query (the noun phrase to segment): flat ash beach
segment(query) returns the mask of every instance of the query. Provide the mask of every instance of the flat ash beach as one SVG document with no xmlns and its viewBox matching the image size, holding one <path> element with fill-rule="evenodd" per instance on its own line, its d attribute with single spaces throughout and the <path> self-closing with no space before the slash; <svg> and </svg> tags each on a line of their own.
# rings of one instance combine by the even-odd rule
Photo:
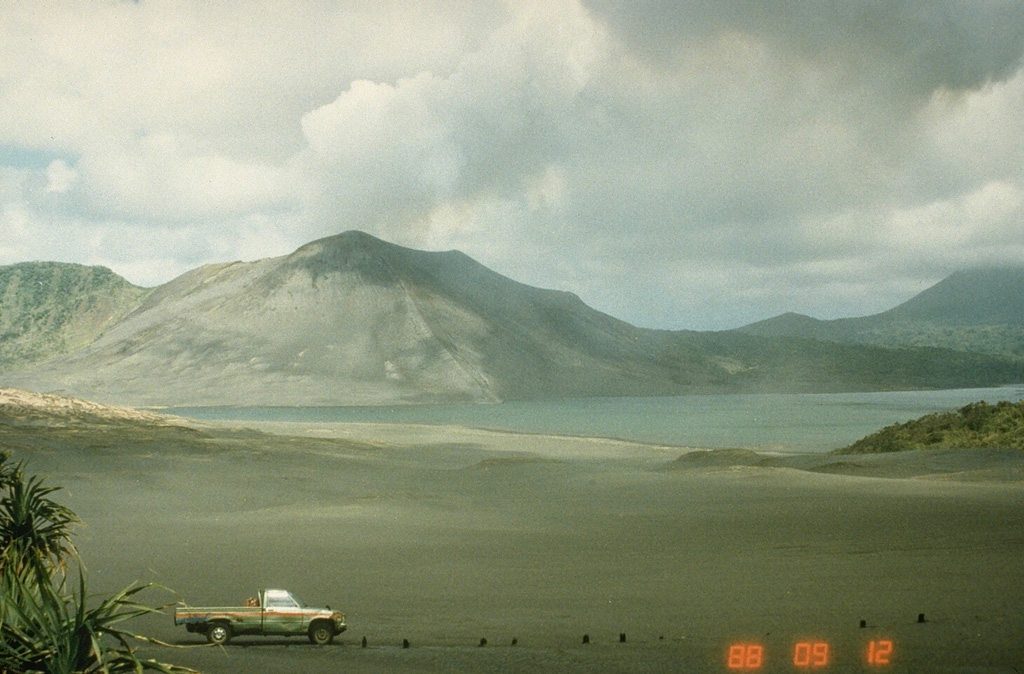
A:
<svg viewBox="0 0 1024 674">
<path fill-rule="evenodd" d="M 116 590 L 134 581 L 161 583 L 179 595 L 150 594 L 154 604 L 180 599 L 194 605 L 236 605 L 262 587 L 286 587 L 312 605 L 328 604 L 346 613 L 350 629 L 329 646 L 315 647 L 300 639 L 239 638 L 225 647 L 210 647 L 162 614 L 138 621 L 138 630 L 187 649 L 144 647 L 143 653 L 208 672 L 704 672 L 729 671 L 729 647 L 761 647 L 764 671 L 807 671 L 792 662 L 800 644 L 828 643 L 828 672 L 1014 672 L 1024 667 L 1024 453 L 976 450 L 855 457 L 761 454 L 740 450 L 709 452 L 600 439 L 500 433 L 447 426 L 274 423 L 242 430 L 203 423 L 204 442 L 190 445 L 57 447 L 18 455 L 63 490 L 60 497 L 86 522 L 77 539 L 94 593 Z M 865 661 L 871 643 L 891 643 L 890 664 L 871 667 Z"/>
</svg>

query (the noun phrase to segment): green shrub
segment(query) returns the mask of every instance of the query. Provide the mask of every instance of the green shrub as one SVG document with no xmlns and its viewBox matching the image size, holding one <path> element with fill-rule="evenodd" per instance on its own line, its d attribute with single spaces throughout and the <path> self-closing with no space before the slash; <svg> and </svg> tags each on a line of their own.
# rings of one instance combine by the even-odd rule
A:
<svg viewBox="0 0 1024 674">
<path fill-rule="evenodd" d="M 902 424 L 894 424 L 864 438 L 845 448 L 836 451 L 841 454 L 877 453 L 923 449 L 956 448 L 985 448 L 1024 449 L 1024 402 L 1012 403 L 1003 401 L 993 404 L 982 401 L 966 405 L 957 410 L 930 414 Z"/>
</svg>

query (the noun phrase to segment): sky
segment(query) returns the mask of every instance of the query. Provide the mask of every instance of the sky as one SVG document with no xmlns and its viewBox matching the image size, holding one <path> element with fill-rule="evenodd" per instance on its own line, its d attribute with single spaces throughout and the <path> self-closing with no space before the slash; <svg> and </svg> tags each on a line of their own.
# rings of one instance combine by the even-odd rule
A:
<svg viewBox="0 0 1024 674">
<path fill-rule="evenodd" d="M 133 283 L 154 287 L 202 264 L 285 255 L 311 240 L 356 229 L 411 248 L 463 251 L 489 268 L 526 284 L 574 292 L 592 307 L 645 328 L 724 330 L 790 311 L 826 318 L 867 315 L 893 307 L 961 268 L 1024 263 L 1024 3 L 1019 0 L 507 0 L 200 1 L 8 0 L 0 10 L 0 264 L 44 259 L 107 266 Z"/>
</svg>

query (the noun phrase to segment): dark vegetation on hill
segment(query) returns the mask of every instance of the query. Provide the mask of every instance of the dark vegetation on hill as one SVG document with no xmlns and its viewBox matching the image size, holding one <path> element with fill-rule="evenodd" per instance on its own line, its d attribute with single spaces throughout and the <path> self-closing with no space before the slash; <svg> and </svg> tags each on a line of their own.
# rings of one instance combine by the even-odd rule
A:
<svg viewBox="0 0 1024 674">
<path fill-rule="evenodd" d="M 133 285 L 105 267 L 49 262 L 33 262 L 0 267 L 0 369 L 25 366 L 77 350 L 91 343 L 108 328 L 136 307 L 148 290 Z"/>
<path fill-rule="evenodd" d="M 812 393 L 988 387 L 1024 381 L 1024 360 L 929 347 L 886 347 L 864 344 L 847 344 L 800 338 L 753 338 L 737 331 L 718 333 L 694 333 L 692 338 L 720 363 L 742 364 L 743 368 L 730 371 L 726 377 L 719 371 L 720 392 L 801 392 Z"/>
<path fill-rule="evenodd" d="M 888 347 L 933 347 L 1019 358 L 1024 357 L 1024 268 L 1009 267 L 967 270 L 955 273 L 900 305 L 882 313 L 864 317 L 823 320 L 792 313 L 785 314 L 740 328 L 741 332 L 762 336 L 795 337 L 854 344 L 870 344 Z"/>
<path fill-rule="evenodd" d="M 908 422 L 891 425 L 844 448 L 837 450 L 837 454 L 865 454 L 925 449 L 993 448 L 1006 449 L 1024 449 L 1024 402 L 1012 403 L 1003 401 L 993 404 L 982 401 L 967 405 L 957 410 L 930 414 Z"/>
</svg>

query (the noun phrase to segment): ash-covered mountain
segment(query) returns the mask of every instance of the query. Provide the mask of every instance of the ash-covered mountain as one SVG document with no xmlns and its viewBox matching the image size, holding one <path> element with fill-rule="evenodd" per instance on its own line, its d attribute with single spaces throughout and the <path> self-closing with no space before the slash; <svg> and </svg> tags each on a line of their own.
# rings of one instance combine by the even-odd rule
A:
<svg viewBox="0 0 1024 674">
<path fill-rule="evenodd" d="M 636 396 L 718 392 L 827 391 L 994 385 L 1024 380 L 1024 365 L 1012 359 L 932 349 L 893 349 L 736 332 L 713 333 L 658 331 L 638 328 L 590 308 L 572 294 L 526 286 L 499 275 L 459 252 L 424 252 L 393 245 L 359 232 L 349 232 L 305 245 L 286 257 L 204 266 L 139 296 L 137 306 L 82 349 L 22 368 L 6 367 L 3 385 L 131 405 L 349 405 L 463 401 L 488 402 L 511 399 L 578 396 Z"/>
</svg>

